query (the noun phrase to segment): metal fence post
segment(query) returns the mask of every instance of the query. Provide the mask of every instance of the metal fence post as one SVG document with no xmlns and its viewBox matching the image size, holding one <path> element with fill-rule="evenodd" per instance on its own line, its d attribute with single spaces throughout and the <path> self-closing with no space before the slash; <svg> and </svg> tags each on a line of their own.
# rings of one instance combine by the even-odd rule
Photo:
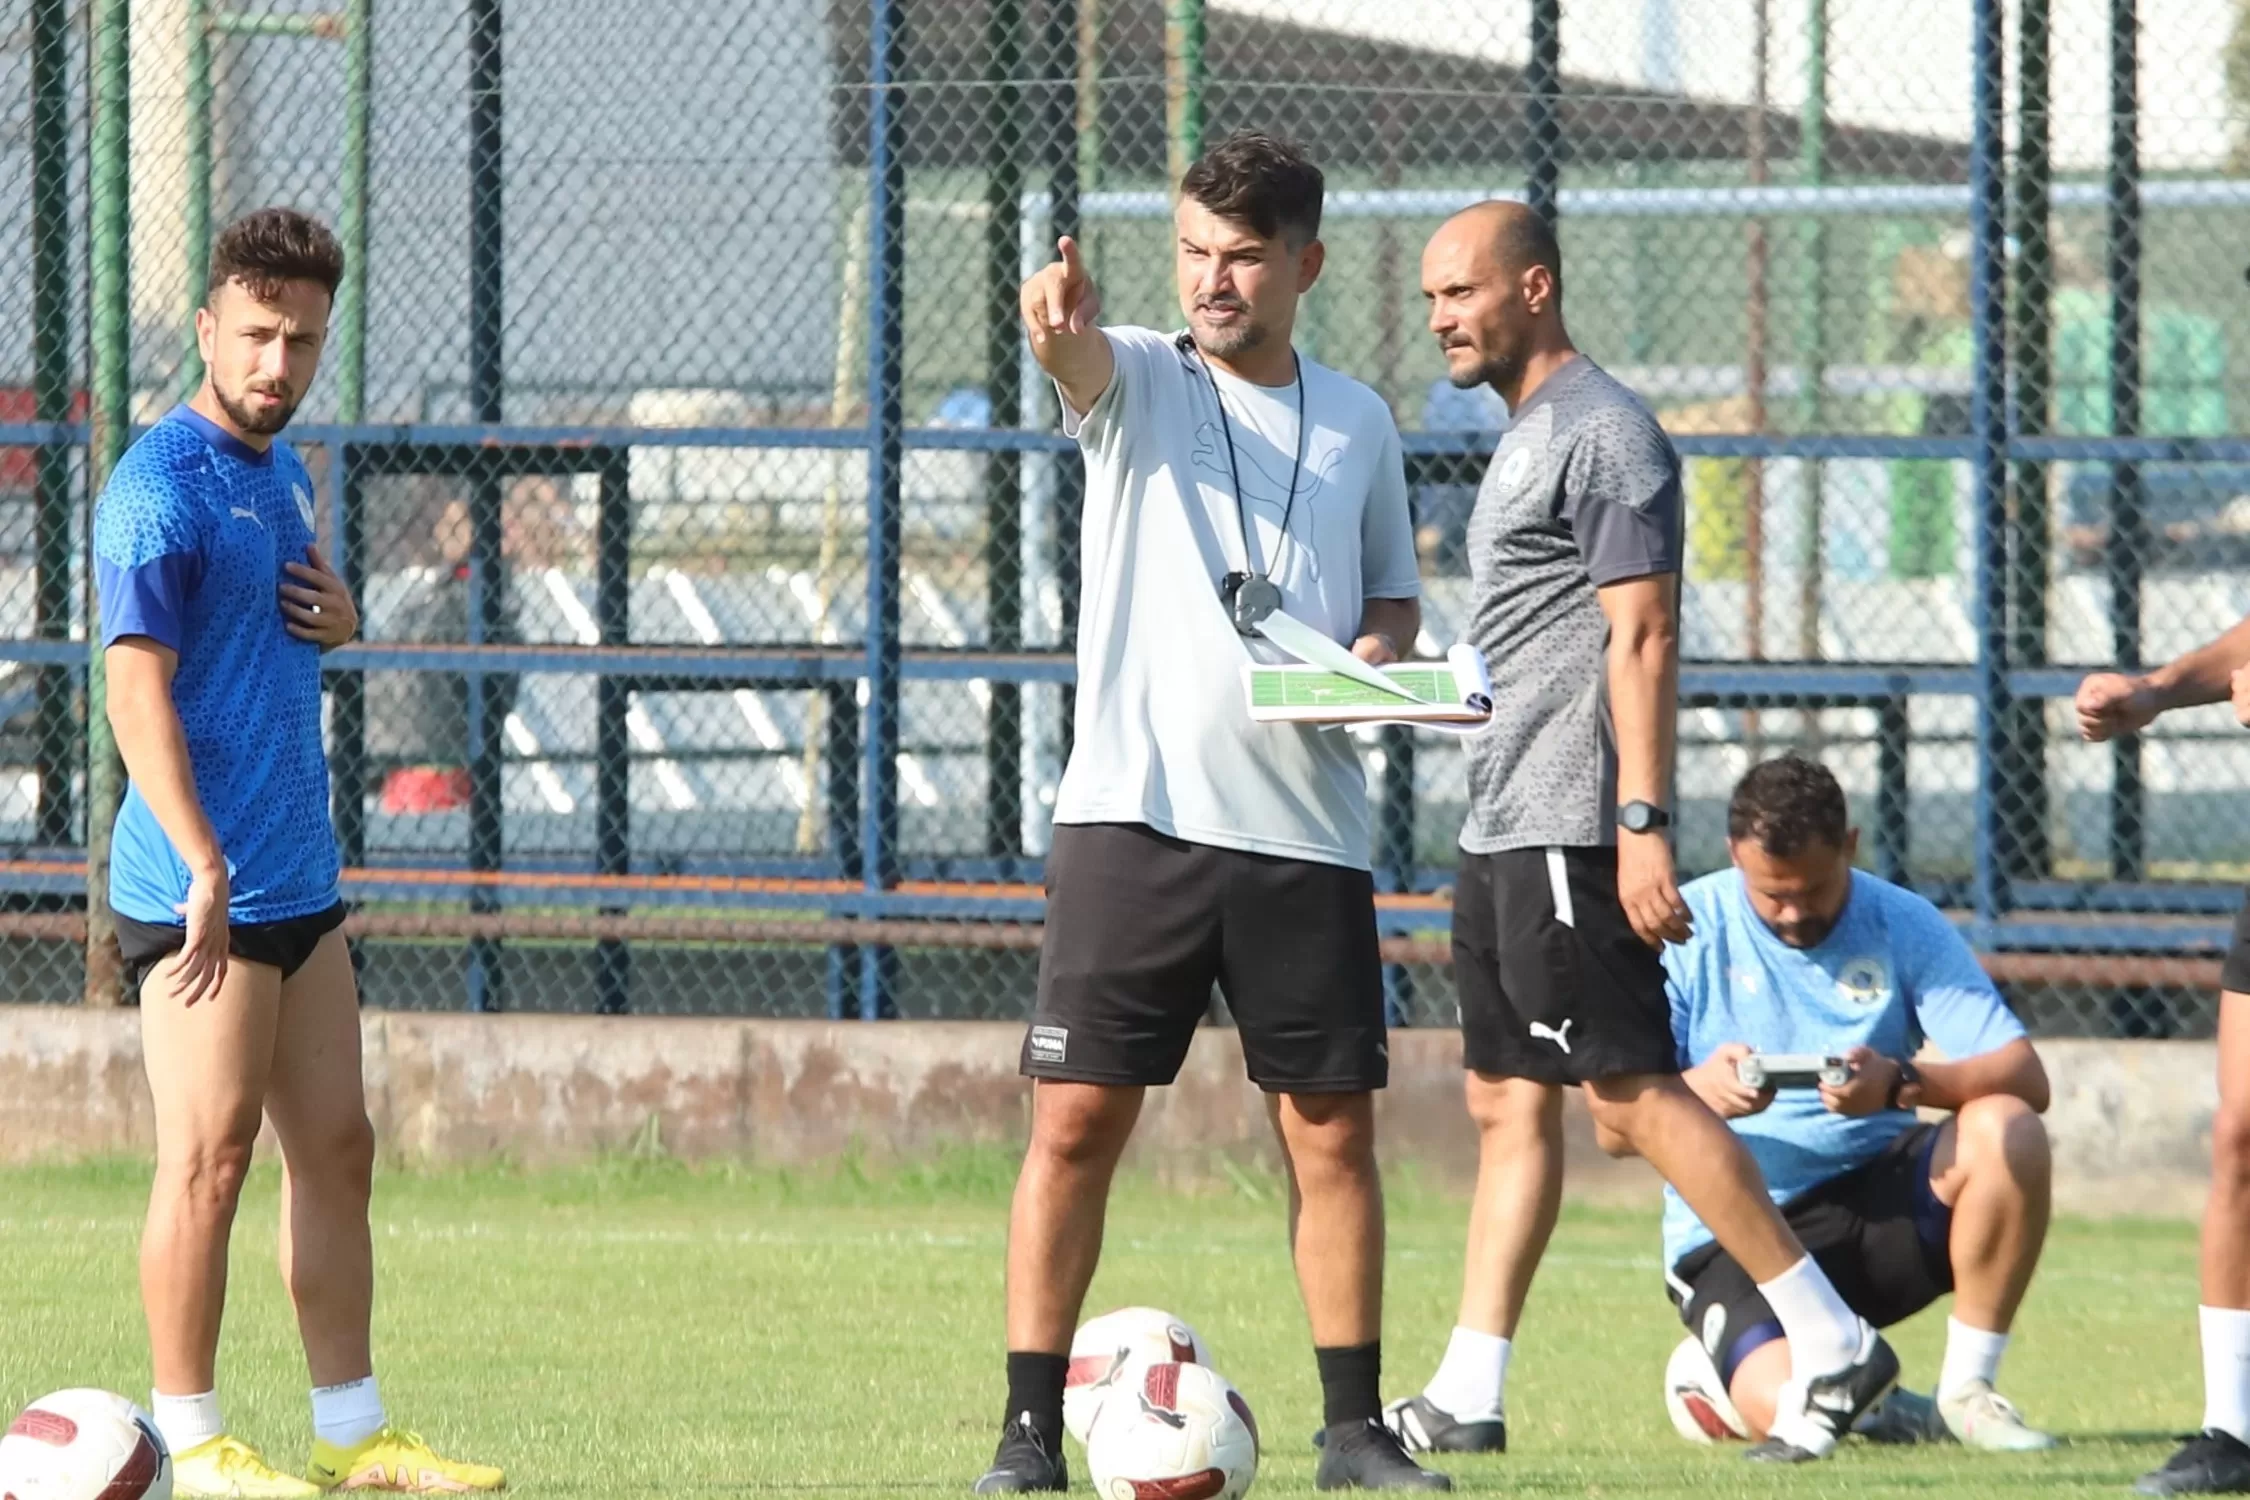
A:
<svg viewBox="0 0 2250 1500">
<path fill-rule="evenodd" d="M 1019 239 L 1028 130 L 1024 87 L 1024 0 L 991 0 L 987 31 L 988 73 L 995 82 L 988 99 L 985 211 L 986 345 L 985 374 L 990 424 L 997 427 L 1017 421 L 1020 403 Z M 1024 463 L 1021 451 L 995 448 L 984 461 L 987 648 L 997 653 L 1022 650 L 1024 597 L 1021 522 Z M 1023 850 L 1023 687 L 995 679 L 987 684 L 985 854 L 998 858 Z"/>
<path fill-rule="evenodd" d="M 2109 309 L 2108 394 L 2111 433 L 2120 438 L 2137 436 L 2140 429 L 2140 290 L 2142 251 L 2138 134 L 2136 0 L 2112 0 L 2109 9 L 2109 152 L 2105 198 Z M 2131 672 L 2140 666 L 2142 576 L 2148 539 L 2139 466 L 2128 460 L 2112 463 L 2111 522 L 2104 556 L 2109 585 L 2113 659 L 2120 670 Z M 2110 843 L 2113 878 L 2122 882 L 2140 881 L 2146 874 L 2146 804 L 2140 735 L 2125 735 L 2113 742 Z"/>
<path fill-rule="evenodd" d="M 1533 0 L 1530 13 L 1530 58 L 1524 75 L 1526 92 L 1527 204 L 1551 224 L 1556 223 L 1561 141 L 1559 112 L 1562 0 Z"/>
<path fill-rule="evenodd" d="M 472 421 L 494 425 L 504 419 L 503 327 L 504 303 L 502 0 L 469 0 L 469 380 Z M 496 674 L 477 670 L 467 676 L 470 777 L 469 867 L 473 873 L 499 870 L 504 854 L 501 772 L 504 681 Z M 470 484 L 470 644 L 487 644 L 503 633 L 507 581 L 503 572 L 502 481 L 495 473 L 477 472 Z M 469 1010 L 494 1011 L 503 1007 L 498 939 L 472 937 L 465 977 Z M 500 902 L 488 887 L 474 887 L 469 904 L 473 913 L 497 912 Z"/>
<path fill-rule="evenodd" d="M 2015 246 L 2009 336 L 2013 395 L 2009 431 L 2015 435 L 2042 435 L 2047 431 L 2052 380 L 2051 324 L 2053 255 L 2050 227 L 2051 158 L 2049 104 L 2051 64 L 2049 0 L 2021 0 L 2019 15 L 2017 141 L 2012 182 L 2010 235 Z M 2017 666 L 2043 666 L 2047 660 L 2047 593 L 2052 574 L 2046 464 L 2032 460 L 2015 463 L 2011 470 L 2013 565 L 2010 572 L 2010 661 Z M 2046 734 L 2044 701 L 2029 700 L 2014 704 L 2007 785 L 2010 843 L 2006 863 L 2010 873 L 2039 880 L 2051 872 L 2052 854 L 2044 797 Z"/>
<path fill-rule="evenodd" d="M 605 673 L 597 679 L 595 852 L 597 872 L 622 877 L 631 871 L 631 825 L 628 714 L 629 683 L 620 676 Z M 603 646 L 624 646 L 630 639 L 631 507 L 629 461 L 626 449 L 610 449 L 599 469 L 596 532 L 596 618 L 599 641 Z M 631 954 L 624 939 L 598 939 L 594 953 L 596 1011 L 619 1015 L 629 1009 Z M 623 915 L 626 907 L 604 905 L 603 914 Z"/>
<path fill-rule="evenodd" d="M 129 443 L 131 417 L 129 43 L 131 0 L 93 0 L 91 16 L 92 148 L 88 171 L 92 390 L 88 493 L 94 504 Z M 97 601 L 90 596 L 88 609 L 87 752 L 89 803 L 87 814 L 87 928 L 83 999 L 88 1006 L 115 1006 L 122 998 L 122 965 L 107 897 L 112 830 L 125 788 L 126 776 L 106 714 L 106 680 Z"/>
<path fill-rule="evenodd" d="M 1048 228 L 1053 239 L 1081 233 L 1077 81 L 1075 74 L 1068 84 L 1048 84 L 1040 128 L 1047 154 Z M 1060 610 L 1059 650 L 1075 651 L 1080 592 L 1080 523 L 1084 490 L 1084 466 L 1075 456 L 1050 461 L 1054 513 L 1049 531 Z M 1067 56 L 1079 44 L 1078 0 L 1046 0 L 1045 50 L 1048 56 Z M 1076 689 L 1074 681 L 1061 687 L 1058 731 L 1060 762 L 1067 763 L 1074 742 Z"/>
<path fill-rule="evenodd" d="M 68 50 L 71 0 L 33 0 L 30 19 L 31 282 L 34 415 L 39 422 L 60 424 L 70 420 L 72 378 L 70 344 L 71 265 Z M 72 517 L 69 449 L 52 441 L 38 448 L 34 486 L 34 537 L 37 634 L 44 640 L 68 640 L 71 626 Z M 53 665 L 38 671 L 34 763 L 38 783 L 35 827 L 38 844 L 52 848 L 70 843 L 74 818 L 77 725 L 73 707 L 73 672 Z"/>
<path fill-rule="evenodd" d="M 1164 12 L 1164 54 L 1168 184 L 1175 189 L 1187 170 L 1202 155 L 1205 132 L 1205 101 L 1206 87 L 1205 42 L 1206 32 L 1204 0 L 1167 0 Z"/>
<path fill-rule="evenodd" d="M 1975 566 L 1972 614 L 1978 647 L 1976 660 L 1978 773 L 1976 782 L 1973 905 L 1978 926 L 1989 929 L 2009 905 L 2007 875 L 2001 857 L 2005 826 L 2001 784 L 2009 723 L 2005 581 L 2007 476 L 2005 216 L 2002 0 L 1976 0 L 1972 12 L 1972 133 L 1969 159 L 1973 376 L 1970 423 L 1977 447 L 1974 463 Z"/>
<path fill-rule="evenodd" d="M 898 880 L 900 651 L 899 560 L 902 503 L 904 222 L 906 189 L 903 101 L 895 92 L 903 71 L 903 15 L 899 0 L 870 0 L 869 223 L 870 308 L 868 390 L 869 416 L 866 665 L 868 692 L 863 724 L 862 856 L 864 889 L 873 896 L 888 892 Z M 880 1019 L 894 994 L 895 952 L 884 945 L 860 949 L 859 1015 L 862 1020 Z"/>
</svg>

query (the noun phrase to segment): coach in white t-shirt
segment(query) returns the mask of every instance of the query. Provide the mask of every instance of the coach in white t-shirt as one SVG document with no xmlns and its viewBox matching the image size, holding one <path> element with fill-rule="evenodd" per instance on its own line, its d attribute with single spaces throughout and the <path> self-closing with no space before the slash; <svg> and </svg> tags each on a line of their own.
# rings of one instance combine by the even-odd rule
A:
<svg viewBox="0 0 2250 1500">
<path fill-rule="evenodd" d="M 1387 1062 L 1363 769 L 1344 734 L 1251 721 L 1241 675 L 1246 660 L 1288 661 L 1259 629 L 1277 608 L 1375 663 L 1391 661 L 1419 634 L 1418 573 L 1397 431 L 1377 393 L 1298 354 L 1290 341 L 1298 301 L 1321 273 L 1322 174 L 1295 148 L 1260 134 L 1236 134 L 1214 146 L 1183 178 L 1176 212 L 1178 289 L 1187 332 L 1097 327 L 1098 297 L 1072 242 L 1024 287 L 1022 308 L 1036 358 L 1053 378 L 1087 463 L 1075 747 L 1057 798 L 1038 1000 L 1021 1065 L 1036 1082 L 1031 1142 L 1014 1201 L 1008 1263 L 1009 1398 L 1001 1447 L 979 1493 L 1063 1489 L 1062 1402 L 1071 1336 L 1098 1259 L 1109 1182 L 1149 1087 L 1172 1082 L 1217 983 L 1235 1019 L 1251 1079 L 1267 1091 L 1297 1191 L 1294 1248 L 1325 1395 L 1321 1488 L 1451 1488 L 1445 1477 L 1417 1468 L 1378 1419 L 1383 1216 L 1373 1145 L 1372 1091 L 1386 1082 Z"/>
</svg>

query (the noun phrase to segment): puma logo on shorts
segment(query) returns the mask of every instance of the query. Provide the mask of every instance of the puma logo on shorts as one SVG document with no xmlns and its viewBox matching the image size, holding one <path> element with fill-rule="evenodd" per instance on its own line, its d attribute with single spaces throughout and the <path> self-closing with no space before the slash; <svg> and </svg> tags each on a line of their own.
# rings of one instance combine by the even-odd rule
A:
<svg viewBox="0 0 2250 1500">
<path fill-rule="evenodd" d="M 1066 1061 L 1068 1038 L 1068 1028 L 1052 1026 L 1032 1026 L 1029 1036 L 1029 1057 L 1034 1062 L 1060 1064 Z"/>
<path fill-rule="evenodd" d="M 1566 1019 L 1558 1029 L 1536 1021 L 1529 1024 L 1528 1030 L 1531 1037 L 1553 1041 L 1567 1056 L 1571 1051 L 1568 1033 L 1575 1019 Z"/>
</svg>

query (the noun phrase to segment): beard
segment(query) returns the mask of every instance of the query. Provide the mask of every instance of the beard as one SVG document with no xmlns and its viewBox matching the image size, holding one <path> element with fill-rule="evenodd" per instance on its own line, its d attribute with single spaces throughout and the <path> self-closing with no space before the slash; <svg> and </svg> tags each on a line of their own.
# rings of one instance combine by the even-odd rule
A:
<svg viewBox="0 0 2250 1500">
<path fill-rule="evenodd" d="M 1448 377 L 1454 387 L 1465 390 L 1486 386 L 1499 387 L 1510 382 L 1522 372 L 1524 361 L 1523 356 L 1506 352 L 1487 353 L 1474 365 L 1463 371 L 1456 372 L 1449 364 Z"/>
<path fill-rule="evenodd" d="M 1838 917 L 1810 918 L 1784 926 L 1772 926 L 1774 934 L 1785 946 L 1801 950 L 1818 947 L 1834 930 L 1840 918 L 1840 913 Z"/>
<path fill-rule="evenodd" d="M 272 436 L 282 431 L 292 419 L 299 403 L 288 398 L 286 391 L 279 392 L 284 398 L 281 404 L 269 411 L 261 411 L 233 398 L 214 384 L 213 391 L 220 407 L 243 433 L 261 436 Z"/>
<path fill-rule="evenodd" d="M 1218 329 L 1196 326 L 1191 319 L 1191 330 L 1198 349 L 1207 355 L 1222 359 L 1235 359 L 1262 346 L 1270 335 L 1267 326 L 1245 317 L 1235 325 Z M 1229 307 L 1248 311 L 1239 303 L 1228 303 Z"/>
</svg>

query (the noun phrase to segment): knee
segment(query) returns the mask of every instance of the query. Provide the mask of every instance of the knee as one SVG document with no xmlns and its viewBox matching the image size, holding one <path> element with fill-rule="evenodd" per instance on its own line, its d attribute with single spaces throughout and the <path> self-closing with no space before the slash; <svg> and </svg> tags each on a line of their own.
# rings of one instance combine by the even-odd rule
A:
<svg viewBox="0 0 2250 1500">
<path fill-rule="evenodd" d="M 251 1164 L 255 1125 L 246 1131 L 233 1129 L 221 1138 L 166 1150 L 161 1157 L 159 1178 L 168 1185 L 174 1198 L 198 1213 L 232 1215 Z"/>
<path fill-rule="evenodd" d="M 1314 1174 L 1357 1175 L 1374 1169 L 1374 1128 L 1371 1096 L 1363 1094 L 1290 1095 L 1281 1104 L 1282 1134 L 1293 1171 L 1302 1179 Z"/>
<path fill-rule="evenodd" d="M 2051 1170 L 2050 1142 L 2044 1123 L 2028 1102 L 2011 1095 L 1997 1095 L 1971 1100 L 1955 1116 L 1960 1150 L 1971 1170 L 2001 1170 L 2018 1182 L 2045 1182 Z"/>
<path fill-rule="evenodd" d="M 1471 1072 L 1466 1087 L 1467 1111 L 1487 1145 L 1519 1147 L 1560 1136 L 1561 1088 L 1521 1078 L 1488 1079 Z"/>
<path fill-rule="evenodd" d="M 1130 1135 L 1135 1113 L 1123 1107 L 1105 1090 L 1090 1087 L 1066 1096 L 1042 1094 L 1034 1114 L 1031 1151 L 1057 1165 L 1073 1169 L 1097 1166 L 1112 1162 L 1121 1154 Z"/>
<path fill-rule="evenodd" d="M 1598 1139 L 1616 1141 L 1622 1146 L 1632 1140 L 1642 1104 L 1655 1085 L 1653 1080 L 1638 1075 L 1592 1081 L 1584 1086 L 1584 1096 Z"/>
<path fill-rule="evenodd" d="M 2212 1125 L 2212 1151 L 2214 1186 L 2250 1187 L 2250 1101 L 2222 1099 Z"/>
<path fill-rule="evenodd" d="M 322 1181 L 356 1188 L 364 1194 L 371 1186 L 376 1152 L 376 1140 L 371 1120 L 363 1113 L 338 1126 L 317 1144 L 313 1161 L 309 1164 Z"/>
</svg>

